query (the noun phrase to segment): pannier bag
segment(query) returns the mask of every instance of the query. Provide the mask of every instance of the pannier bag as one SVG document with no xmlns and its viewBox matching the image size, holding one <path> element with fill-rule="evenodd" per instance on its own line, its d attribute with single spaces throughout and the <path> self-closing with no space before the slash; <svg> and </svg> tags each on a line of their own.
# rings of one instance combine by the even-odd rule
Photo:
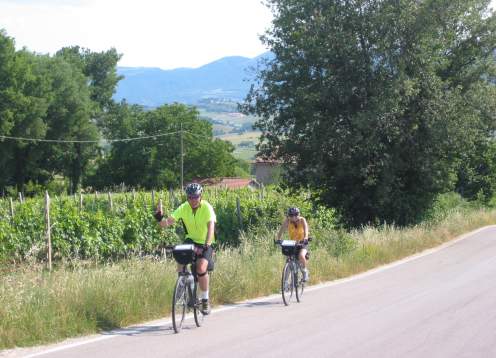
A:
<svg viewBox="0 0 496 358">
<path fill-rule="evenodd" d="M 284 255 L 288 256 L 295 255 L 297 250 L 296 241 L 290 240 L 283 240 L 281 244 L 282 252 Z"/>
<path fill-rule="evenodd" d="M 184 265 L 188 264 L 192 262 L 194 257 L 194 245 L 192 244 L 184 244 L 180 245 L 176 245 L 173 250 L 173 256 L 176 261 L 180 264 Z"/>
</svg>

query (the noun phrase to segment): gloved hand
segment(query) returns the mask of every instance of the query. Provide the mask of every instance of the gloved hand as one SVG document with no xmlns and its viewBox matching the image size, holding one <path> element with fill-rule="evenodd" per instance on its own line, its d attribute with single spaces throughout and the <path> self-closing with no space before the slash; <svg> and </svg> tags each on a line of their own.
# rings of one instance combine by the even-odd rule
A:
<svg viewBox="0 0 496 358">
<path fill-rule="evenodd" d="M 159 222 L 163 219 L 164 216 L 162 212 L 160 211 L 156 211 L 154 214 L 155 219 Z"/>
</svg>

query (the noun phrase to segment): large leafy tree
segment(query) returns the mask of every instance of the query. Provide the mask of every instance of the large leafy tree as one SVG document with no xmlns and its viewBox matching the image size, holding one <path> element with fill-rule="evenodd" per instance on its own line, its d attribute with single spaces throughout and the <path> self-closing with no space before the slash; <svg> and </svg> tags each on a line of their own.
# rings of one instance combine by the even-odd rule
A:
<svg viewBox="0 0 496 358">
<path fill-rule="evenodd" d="M 14 40 L 8 37 L 4 32 L 0 30 L 0 134 L 11 137 L 30 138 L 43 138 L 47 128 L 45 119 L 49 101 L 49 88 L 48 81 L 39 72 L 38 62 L 36 56 L 24 50 L 15 51 Z M 38 143 L 27 141 L 6 139 L 0 142 L 0 165 L 3 169 L 0 174 L 0 186 L 12 185 L 23 191 L 24 184 L 29 181 L 38 181 L 39 177 L 43 172 L 38 163 L 41 157 Z"/>
<path fill-rule="evenodd" d="M 2 187 L 13 186 L 22 191 L 26 183 L 31 182 L 45 184 L 54 178 L 57 173 L 69 178 L 72 192 L 80 185 L 82 176 L 92 158 L 96 156 L 97 145 L 93 143 L 83 143 L 82 141 L 96 141 L 99 137 L 98 123 L 101 116 L 113 104 L 112 95 L 119 78 L 116 73 L 116 64 L 120 57 L 114 49 L 98 54 L 78 47 L 61 49 L 54 57 L 33 54 L 24 49 L 19 51 L 15 50 L 14 40 L 1 31 L 0 36 L 0 134 L 17 138 L 4 140 L 0 144 L 0 163 L 4 170 L 0 174 L 0 183 Z M 18 138 L 26 138 L 44 140 L 49 139 L 53 142 L 40 142 L 24 140 Z M 59 141 L 81 141 L 64 144 Z"/>
<path fill-rule="evenodd" d="M 44 167 L 49 169 L 52 174 L 61 174 L 70 180 L 70 192 L 75 192 L 80 185 L 83 174 L 87 167 L 90 160 L 96 156 L 97 150 L 97 143 L 90 141 L 97 141 L 100 136 L 96 125 L 91 116 L 96 105 L 90 98 L 90 91 L 87 84 L 87 79 L 79 69 L 61 57 L 56 56 L 46 61 L 44 68 L 50 80 L 52 97 L 47 113 L 47 126 L 46 139 L 66 141 L 67 142 L 52 142 L 44 144 Z"/>
<path fill-rule="evenodd" d="M 76 46 L 65 47 L 58 51 L 56 55 L 63 58 L 79 69 L 87 77 L 91 100 L 97 104 L 96 108 L 101 111 L 105 110 L 114 103 L 112 97 L 115 92 L 118 82 L 124 77 L 117 75 L 117 64 L 122 55 L 117 53 L 116 49 L 112 48 L 106 51 L 100 52 L 94 52 L 88 49 Z"/>
<path fill-rule="evenodd" d="M 267 0 L 274 14 L 273 27 L 261 38 L 275 56 L 259 74 L 257 83 L 248 96 L 244 106 L 245 111 L 257 114 L 261 119 L 255 124 L 263 133 L 259 148 L 262 155 L 281 158 L 288 164 L 287 180 L 294 185 L 311 186 L 317 190 L 319 200 L 338 209 L 347 224 L 353 226 L 384 221 L 405 224 L 417 221 L 438 193 L 453 188 L 463 153 L 474 148 L 473 143 L 480 135 L 486 136 L 494 126 L 494 111 L 481 111 L 476 103 L 492 95 L 488 80 L 494 75 L 495 17 L 487 11 L 489 0 Z"/>
</svg>

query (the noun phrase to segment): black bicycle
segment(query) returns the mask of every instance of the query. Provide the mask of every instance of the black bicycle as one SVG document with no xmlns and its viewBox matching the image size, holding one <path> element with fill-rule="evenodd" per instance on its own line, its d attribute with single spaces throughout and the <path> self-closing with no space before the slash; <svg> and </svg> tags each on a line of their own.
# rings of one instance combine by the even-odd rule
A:
<svg viewBox="0 0 496 358">
<path fill-rule="evenodd" d="M 201 326 L 204 319 L 204 315 L 201 309 L 201 303 L 197 296 L 198 284 L 198 279 L 196 271 L 196 261 L 198 256 L 202 254 L 202 249 L 192 244 L 183 244 L 167 247 L 167 251 L 172 252 L 173 256 L 177 263 L 183 265 L 182 271 L 178 272 L 178 276 L 173 294 L 172 307 L 172 318 L 173 328 L 176 334 L 180 332 L 187 313 L 193 311 L 194 320 L 197 327 Z"/>
<path fill-rule="evenodd" d="M 304 245 L 292 240 L 276 240 L 275 243 L 281 246 L 282 252 L 286 257 L 286 261 L 282 272 L 281 285 L 281 290 L 283 301 L 286 306 L 289 305 L 295 295 L 297 302 L 301 301 L 303 294 L 305 285 L 303 268 L 300 263 L 298 257 L 299 252 Z M 307 241 L 311 241 L 310 237 Z"/>
</svg>

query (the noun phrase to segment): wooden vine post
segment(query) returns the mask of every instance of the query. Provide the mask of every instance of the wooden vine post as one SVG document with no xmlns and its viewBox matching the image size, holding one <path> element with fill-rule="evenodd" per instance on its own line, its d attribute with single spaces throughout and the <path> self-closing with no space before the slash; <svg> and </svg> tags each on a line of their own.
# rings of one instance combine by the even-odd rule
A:
<svg viewBox="0 0 496 358">
<path fill-rule="evenodd" d="M 48 268 L 51 273 L 52 267 L 52 254 L 51 233 L 50 212 L 50 198 L 48 192 L 49 191 L 46 191 L 45 196 L 45 223 L 46 227 L 47 247 Z"/>
</svg>

